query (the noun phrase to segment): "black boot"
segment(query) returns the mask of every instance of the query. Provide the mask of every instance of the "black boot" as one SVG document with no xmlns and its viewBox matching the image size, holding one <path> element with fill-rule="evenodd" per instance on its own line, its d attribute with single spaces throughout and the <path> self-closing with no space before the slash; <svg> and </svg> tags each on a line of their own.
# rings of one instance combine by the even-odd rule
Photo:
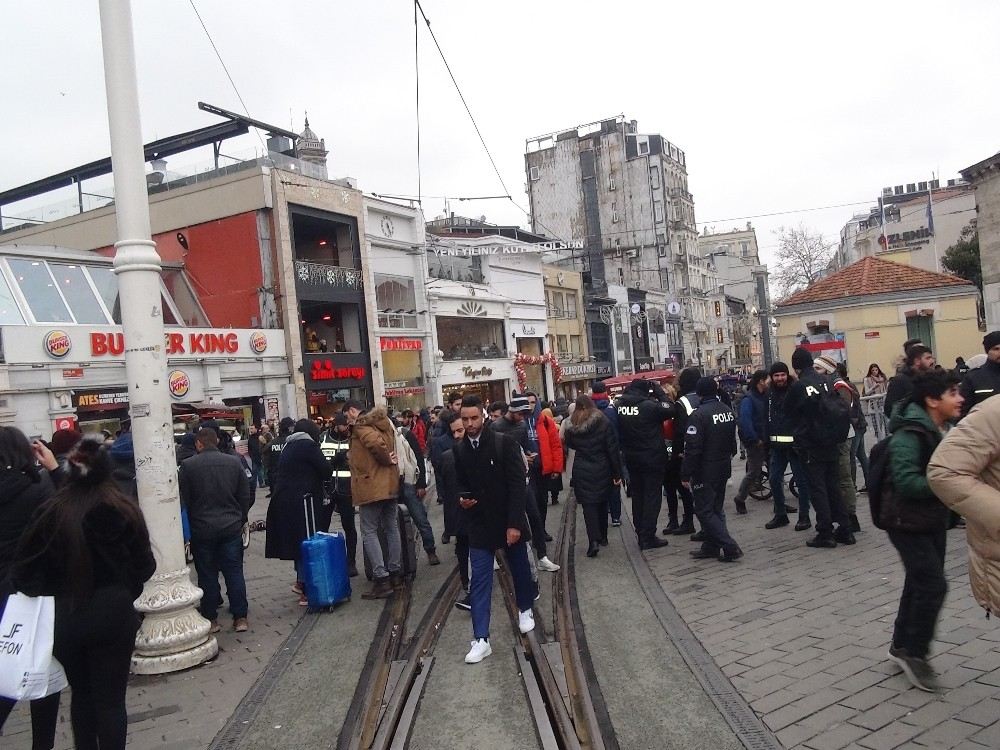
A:
<svg viewBox="0 0 1000 750">
<path fill-rule="evenodd" d="M 690 541 L 695 542 L 703 542 L 707 540 L 707 536 L 703 530 L 702 530 L 695 533 L 690 536 Z"/>
<path fill-rule="evenodd" d="M 799 531 L 806 530 L 810 529 L 812 525 L 810 519 L 808 515 L 802 515 L 799 519 L 795 525 L 795 531 Z"/>
<path fill-rule="evenodd" d="M 856 514 L 850 514 L 850 528 L 852 532 L 860 532 L 861 528 L 859 520 Z"/>
<path fill-rule="evenodd" d="M 743 515 L 748 513 L 747 507 L 745 501 L 737 498 L 735 501 L 736 508 L 738 514 Z"/>
<path fill-rule="evenodd" d="M 587 556 L 592 558 L 597 556 L 599 551 L 599 544 L 595 541 L 590 541 L 587 552 Z"/>
<path fill-rule="evenodd" d="M 814 538 L 807 541 L 806 546 L 813 548 L 835 548 L 837 545 L 837 541 L 829 534 L 817 534 Z"/>
<path fill-rule="evenodd" d="M 655 536 L 646 540 L 640 540 L 639 546 L 641 550 L 646 550 L 659 548 L 668 546 L 669 542 L 665 539 L 660 539 Z"/>
<path fill-rule="evenodd" d="M 671 533 L 674 535 L 689 535 L 695 532 L 693 521 L 688 515 L 682 519 L 681 524 Z"/>
<path fill-rule="evenodd" d="M 670 517 L 667 525 L 662 531 L 663 535 L 670 535 L 674 533 L 679 527 L 676 517 Z"/>
<path fill-rule="evenodd" d="M 765 523 L 765 529 L 774 529 L 789 525 L 789 520 L 787 515 L 775 515 L 770 522 Z"/>
<path fill-rule="evenodd" d="M 857 543 L 849 525 L 843 525 L 838 527 L 833 536 L 836 542 L 847 545 L 852 545 Z"/>
</svg>

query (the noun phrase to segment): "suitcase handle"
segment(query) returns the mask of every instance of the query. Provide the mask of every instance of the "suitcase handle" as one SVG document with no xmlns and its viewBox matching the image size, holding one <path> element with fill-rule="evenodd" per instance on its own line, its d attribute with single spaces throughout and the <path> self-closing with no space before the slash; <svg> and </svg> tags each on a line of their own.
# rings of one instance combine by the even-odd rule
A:
<svg viewBox="0 0 1000 750">
<path fill-rule="evenodd" d="M 311 493 L 305 493 L 303 497 L 304 514 L 306 527 L 306 538 L 310 538 L 316 534 L 316 525 Z"/>
</svg>

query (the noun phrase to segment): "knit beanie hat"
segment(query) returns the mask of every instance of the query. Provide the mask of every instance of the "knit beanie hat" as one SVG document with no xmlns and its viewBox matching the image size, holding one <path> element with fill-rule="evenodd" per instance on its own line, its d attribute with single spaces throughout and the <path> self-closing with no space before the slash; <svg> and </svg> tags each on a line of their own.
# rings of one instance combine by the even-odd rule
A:
<svg viewBox="0 0 1000 750">
<path fill-rule="evenodd" d="M 792 367 L 797 371 L 802 371 L 810 369 L 813 364 L 813 356 L 809 351 L 803 348 L 798 348 L 793 352 L 792 359 Z"/>
<path fill-rule="evenodd" d="M 779 361 L 775 361 L 771 366 L 768 373 L 772 376 L 777 373 L 782 373 L 789 374 L 789 369 L 786 363 Z"/>
<path fill-rule="evenodd" d="M 701 377 L 697 383 L 695 393 L 702 398 L 711 398 L 717 396 L 718 392 L 718 385 L 714 379 L 709 377 Z"/>
<path fill-rule="evenodd" d="M 835 373 L 837 369 L 836 363 L 828 356 L 823 355 L 814 359 L 813 363 L 815 369 L 819 369 L 824 373 L 828 375 Z"/>
<path fill-rule="evenodd" d="M 1000 331 L 992 331 L 985 336 L 983 340 L 984 351 L 988 353 L 991 348 L 1000 344 Z"/>
</svg>

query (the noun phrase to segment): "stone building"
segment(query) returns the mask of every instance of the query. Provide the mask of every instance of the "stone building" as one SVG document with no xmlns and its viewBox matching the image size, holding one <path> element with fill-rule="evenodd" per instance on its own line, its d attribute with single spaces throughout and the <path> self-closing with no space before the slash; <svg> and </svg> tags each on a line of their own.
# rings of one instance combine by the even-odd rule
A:
<svg viewBox="0 0 1000 750">
<path fill-rule="evenodd" d="M 986 324 L 987 330 L 991 331 L 1000 329 L 1000 152 L 961 171 L 962 176 L 974 186 L 977 217 L 977 224 L 982 272 Z"/>
</svg>

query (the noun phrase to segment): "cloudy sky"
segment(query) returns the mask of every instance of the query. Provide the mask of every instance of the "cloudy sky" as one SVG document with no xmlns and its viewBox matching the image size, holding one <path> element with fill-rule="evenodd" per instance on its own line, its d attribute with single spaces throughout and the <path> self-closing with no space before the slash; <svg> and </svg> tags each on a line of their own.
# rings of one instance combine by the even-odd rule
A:
<svg viewBox="0 0 1000 750">
<path fill-rule="evenodd" d="M 995 96 L 1000 50 L 986 30 L 1000 28 L 1000 3 L 990 0 L 825 3 L 779 2 L 609 2 L 423 0 L 423 5 L 514 200 L 524 207 L 524 139 L 619 114 L 638 121 L 641 132 L 658 132 L 685 150 L 698 220 L 722 230 L 746 221 L 740 217 L 874 200 L 883 186 L 929 179 L 932 171 L 944 178 L 1000 150 L 1000 100 Z M 351 175 L 366 192 L 413 194 L 417 191 L 413 4 L 407 0 L 348 2 L 194 0 L 253 117 L 299 130 L 307 109 L 313 129 L 327 141 L 332 176 Z M 0 54 L 5 104 L 0 122 L 0 191 L 109 154 L 97 1 L 49 0 L 43 3 L 4 3 L 0 19 L 7 33 Z M 133 1 L 143 132 L 146 141 L 217 122 L 195 106 L 200 99 L 237 112 L 243 110 L 188 0 Z M 424 196 L 478 196 L 504 193 L 422 22 L 420 50 L 422 173 Z M 835 240 L 846 218 L 866 206 L 753 218 L 766 261 L 773 249 L 775 227 L 801 222 Z M 451 202 L 452 211 L 523 225 L 526 216 L 509 200 Z M 256 137 L 227 143 L 229 154 L 261 147 Z M 172 168 L 208 159 L 211 152 L 175 158 Z M 428 218 L 443 211 L 442 199 L 425 198 Z"/>
</svg>

